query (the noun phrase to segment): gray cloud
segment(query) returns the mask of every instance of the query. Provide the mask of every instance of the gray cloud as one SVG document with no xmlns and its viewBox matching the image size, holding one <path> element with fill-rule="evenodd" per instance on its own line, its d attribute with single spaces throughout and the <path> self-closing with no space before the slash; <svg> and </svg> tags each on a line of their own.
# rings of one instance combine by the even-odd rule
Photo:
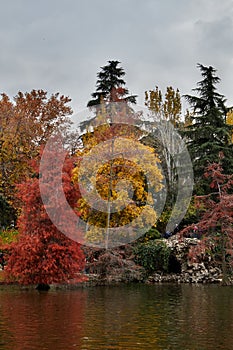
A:
<svg viewBox="0 0 233 350">
<path fill-rule="evenodd" d="M 145 90 L 151 89 L 157 84 L 164 90 L 169 85 L 180 88 L 182 93 L 189 93 L 201 76 L 196 68 L 196 62 L 215 66 L 222 80 L 221 91 L 233 105 L 233 100 L 231 75 L 233 70 L 232 52 L 233 48 L 233 6 L 231 0 L 199 0 L 193 1 L 175 0 L 120 0 L 116 2 L 104 0 L 55 0 L 35 2 L 28 0 L 10 0 L 1 4 L 0 21 L 0 43 L 1 47 L 0 64 L 0 91 L 13 95 L 19 90 L 28 91 L 34 88 L 40 88 L 53 92 L 59 91 L 70 96 L 73 100 L 72 105 L 76 111 L 84 108 L 95 88 L 96 75 L 100 68 L 110 59 L 119 59 L 126 72 L 127 85 L 130 91 L 139 95 L 138 103 L 143 104 Z"/>
</svg>

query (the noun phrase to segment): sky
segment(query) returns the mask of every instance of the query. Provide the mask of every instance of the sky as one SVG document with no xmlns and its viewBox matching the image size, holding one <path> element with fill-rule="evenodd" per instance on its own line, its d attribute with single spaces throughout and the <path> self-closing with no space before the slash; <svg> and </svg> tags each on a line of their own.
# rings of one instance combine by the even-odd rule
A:
<svg viewBox="0 0 233 350">
<path fill-rule="evenodd" d="M 196 63 L 215 67 L 221 80 L 217 91 L 226 97 L 228 106 L 233 106 L 233 0 L 117 0 L 39 0 L 0 0 L 0 92 L 8 94 L 12 98 L 20 91 L 24 92 L 42 88 L 50 94 L 58 92 L 70 97 L 74 113 L 83 110 L 95 89 L 98 71 L 111 60 L 119 60 L 126 74 L 124 78 L 130 93 L 138 95 L 137 103 L 144 106 L 144 91 L 154 89 L 156 84 L 164 93 L 168 85 L 179 89 L 181 94 L 191 94 L 201 76 Z"/>
</svg>

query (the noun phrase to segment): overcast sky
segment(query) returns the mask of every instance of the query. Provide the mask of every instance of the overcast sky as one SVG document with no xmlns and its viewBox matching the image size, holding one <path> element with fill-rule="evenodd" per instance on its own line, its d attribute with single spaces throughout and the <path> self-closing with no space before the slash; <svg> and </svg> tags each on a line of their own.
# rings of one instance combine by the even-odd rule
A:
<svg viewBox="0 0 233 350">
<path fill-rule="evenodd" d="M 125 80 L 130 93 L 138 95 L 138 105 L 144 105 L 144 91 L 152 89 L 157 85 L 164 92 L 167 86 L 179 88 L 182 94 L 191 93 L 191 90 L 201 78 L 200 72 L 196 66 L 197 62 L 215 67 L 222 82 L 218 85 L 218 91 L 226 96 L 229 106 L 233 105 L 233 0 L 227 0 L 101 0 L 0 0 L 0 92 L 4 92 L 13 97 L 19 90 L 24 92 L 34 89 L 44 89 L 50 93 L 59 92 L 72 98 L 72 106 L 75 112 L 83 110 L 95 89 L 96 75 L 101 66 L 106 65 L 108 60 L 119 60 L 126 73 Z"/>
</svg>

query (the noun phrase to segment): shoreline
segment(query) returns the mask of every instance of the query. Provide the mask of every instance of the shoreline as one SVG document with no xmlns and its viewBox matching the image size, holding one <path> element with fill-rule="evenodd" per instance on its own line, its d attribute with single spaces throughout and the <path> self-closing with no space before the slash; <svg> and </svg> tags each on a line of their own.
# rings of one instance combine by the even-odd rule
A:
<svg viewBox="0 0 233 350">
<path fill-rule="evenodd" d="M 49 284 L 49 291 L 64 290 L 71 290 L 87 288 L 100 287 L 108 287 L 134 285 L 193 285 L 214 285 L 223 286 L 221 278 L 217 280 L 208 282 L 194 281 L 182 281 L 181 277 L 180 275 L 174 276 L 174 274 L 168 274 L 162 276 L 158 274 L 150 276 L 143 281 L 131 281 L 127 282 L 119 281 L 115 281 L 108 278 L 102 278 L 99 276 L 94 274 L 89 276 L 89 279 L 85 281 L 75 282 L 70 281 L 66 283 L 57 283 Z M 4 290 L 29 291 L 35 291 L 42 292 L 37 290 L 37 285 L 23 285 L 16 283 L 0 282 L 0 291 Z M 232 282 L 229 286 L 233 286 Z M 154 278 L 157 277 L 157 279 Z"/>
</svg>

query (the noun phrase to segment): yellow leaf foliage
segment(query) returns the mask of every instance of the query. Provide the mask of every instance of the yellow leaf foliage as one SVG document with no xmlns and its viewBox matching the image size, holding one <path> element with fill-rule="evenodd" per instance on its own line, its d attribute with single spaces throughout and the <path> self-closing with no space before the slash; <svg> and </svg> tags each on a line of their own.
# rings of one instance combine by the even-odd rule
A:
<svg viewBox="0 0 233 350">
<path fill-rule="evenodd" d="M 232 125 L 233 127 L 233 110 L 232 110 L 228 112 L 227 115 L 226 122 L 228 125 Z M 233 144 L 233 129 L 232 131 L 232 135 L 231 140 Z"/>
<path fill-rule="evenodd" d="M 143 228 L 144 224 L 152 226 L 156 223 L 157 217 L 153 204 L 153 199 L 150 191 L 151 187 L 156 192 L 160 191 L 163 187 L 162 183 L 163 177 L 159 165 L 159 160 L 153 148 L 144 145 L 137 140 L 140 133 L 137 128 L 127 125 L 116 125 L 102 125 L 91 132 L 86 133 L 83 137 L 85 147 L 78 152 L 79 160 L 76 167 L 73 172 L 73 181 L 79 183 L 80 188 L 84 188 L 84 194 L 77 204 L 82 218 L 86 223 L 86 240 L 93 242 L 98 242 L 102 237 L 104 230 L 109 223 L 109 228 L 113 228 L 128 225 L 134 225 L 138 228 Z M 89 193 L 85 197 L 85 191 Z M 111 210 L 110 217 L 108 209 Z"/>
<path fill-rule="evenodd" d="M 157 85 L 154 90 L 146 91 L 145 94 L 145 105 L 153 112 L 171 122 L 174 126 L 178 127 L 181 122 L 181 110 L 182 108 L 181 103 L 181 99 L 180 94 L 178 89 L 174 90 L 170 85 L 167 89 L 164 98 L 163 98 L 161 90 L 160 91 Z"/>
</svg>

